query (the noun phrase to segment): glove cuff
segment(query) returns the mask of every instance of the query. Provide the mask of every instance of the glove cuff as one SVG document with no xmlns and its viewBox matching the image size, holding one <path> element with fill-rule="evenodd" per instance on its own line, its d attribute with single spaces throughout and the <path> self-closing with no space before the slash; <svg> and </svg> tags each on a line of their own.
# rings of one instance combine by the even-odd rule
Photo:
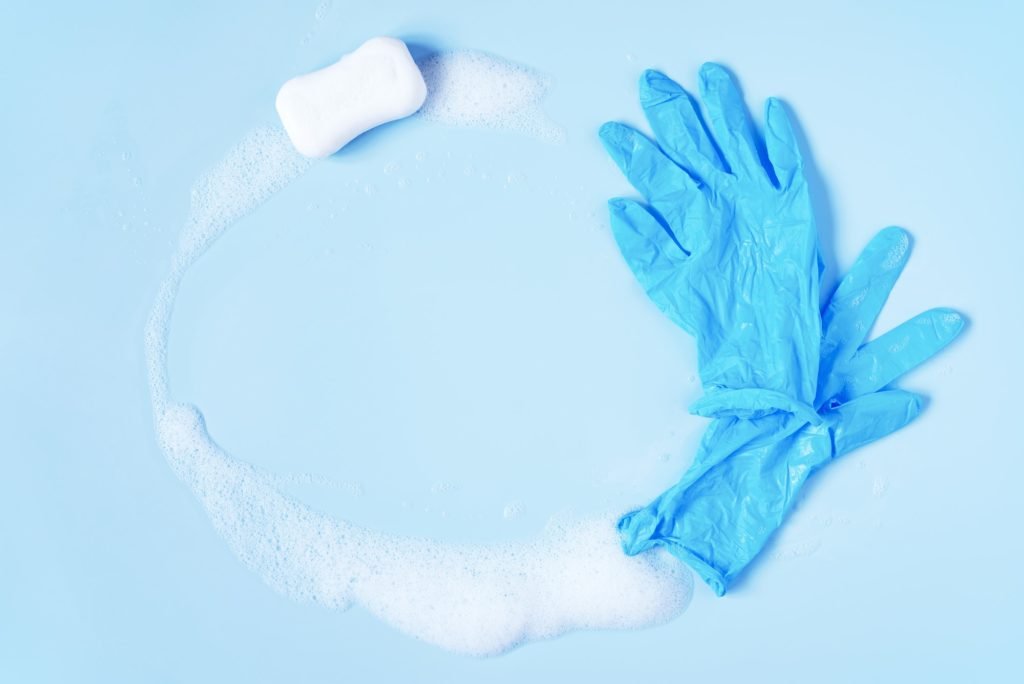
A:
<svg viewBox="0 0 1024 684">
<path fill-rule="evenodd" d="M 710 587 L 718 597 L 724 596 L 728 582 L 724 574 L 700 555 L 686 546 L 681 540 L 671 537 L 658 536 L 654 531 L 657 521 L 645 508 L 624 515 L 618 522 L 618 527 L 624 552 L 631 557 L 657 547 L 663 547 L 674 556 L 691 567 Z"/>
<path fill-rule="evenodd" d="M 746 419 L 754 419 L 780 412 L 789 413 L 813 425 L 820 425 L 823 421 L 814 408 L 808 404 L 799 401 L 781 392 L 764 389 L 715 389 L 690 405 L 689 409 L 690 413 L 711 418 L 718 418 L 731 416 Z"/>
</svg>

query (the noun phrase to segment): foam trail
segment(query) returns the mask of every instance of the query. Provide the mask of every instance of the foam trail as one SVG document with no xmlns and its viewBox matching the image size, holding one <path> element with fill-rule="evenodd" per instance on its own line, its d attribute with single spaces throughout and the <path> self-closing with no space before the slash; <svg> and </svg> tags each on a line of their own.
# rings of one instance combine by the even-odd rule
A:
<svg viewBox="0 0 1024 684">
<path fill-rule="evenodd" d="M 182 230 L 170 272 L 162 284 L 147 323 L 145 335 L 147 367 L 154 413 L 160 414 L 168 401 L 169 389 L 166 368 L 166 345 L 174 302 L 185 272 L 227 228 L 304 172 L 311 163 L 295 151 L 282 128 L 255 128 L 212 169 L 197 180 L 192 189 L 189 215 Z"/>
<path fill-rule="evenodd" d="M 146 352 L 156 432 L 160 446 L 175 474 L 193 491 L 217 530 L 240 560 L 272 588 L 290 597 L 342 610 L 356 603 L 405 633 L 453 651 L 479 655 L 498 654 L 523 643 L 579 629 L 636 628 L 666 622 L 685 610 L 692 594 L 692 576 L 687 568 L 663 551 L 628 557 L 621 551 L 614 516 L 552 524 L 536 542 L 489 545 L 455 545 L 378 533 L 319 513 L 279 492 L 270 476 L 224 452 L 209 435 L 199 409 L 172 401 L 167 378 L 166 348 L 174 301 L 187 270 L 230 225 L 299 175 L 307 167 L 279 129 L 255 130 L 196 186 L 190 213 L 169 273 L 158 294 L 146 328 Z"/>
<path fill-rule="evenodd" d="M 420 61 L 419 66 L 427 85 L 428 95 L 420 113 L 425 119 L 455 126 L 507 130 L 522 133 L 549 142 L 561 142 L 564 138 L 564 130 L 549 119 L 539 106 L 549 87 L 548 79 L 528 67 L 510 62 L 480 51 L 461 50 L 434 54 Z"/>
<path fill-rule="evenodd" d="M 175 472 L 196 494 L 214 525 L 241 561 L 273 588 L 289 597 L 343 609 L 355 602 L 404 632 L 452 651 L 477 655 L 495 655 L 525 642 L 586 628 L 637 628 L 668 621 L 684 610 L 693 587 L 690 571 L 665 553 L 629 557 L 622 553 L 613 516 L 552 525 L 537 542 L 484 545 L 453 545 L 377 533 L 318 513 L 278 492 L 270 477 L 224 453 L 207 434 L 201 414 L 192 406 L 172 405 L 158 418 L 159 440 Z"/>
</svg>

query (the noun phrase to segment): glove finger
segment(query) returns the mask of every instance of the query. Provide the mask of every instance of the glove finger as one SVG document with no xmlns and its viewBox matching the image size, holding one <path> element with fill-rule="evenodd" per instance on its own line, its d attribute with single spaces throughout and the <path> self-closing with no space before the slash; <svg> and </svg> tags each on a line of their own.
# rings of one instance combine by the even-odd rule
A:
<svg viewBox="0 0 1024 684">
<path fill-rule="evenodd" d="M 640 100 L 648 121 L 660 146 L 676 163 L 707 184 L 711 184 L 724 169 L 720 156 L 700 116 L 699 111 L 692 97 L 679 85 L 664 74 L 655 70 L 646 70 L 640 79 Z"/>
<path fill-rule="evenodd" d="M 803 166 L 802 158 L 793 128 L 785 106 L 776 98 L 768 98 L 765 107 L 766 133 L 765 140 L 769 160 L 774 170 L 780 189 L 787 190 L 803 180 L 802 170 Z"/>
<path fill-rule="evenodd" d="M 823 338 L 821 346 L 817 406 L 837 395 L 845 379 L 835 371 L 844 365 L 864 342 L 905 265 L 909 257 L 910 238 L 906 231 L 894 226 L 881 231 L 871 240 L 833 293 L 822 315 Z"/>
<path fill-rule="evenodd" d="M 858 397 L 875 391 L 889 384 L 938 353 L 956 338 L 965 327 L 965 318 L 956 311 L 946 308 L 936 308 L 925 312 L 900 325 L 862 347 L 842 370 L 847 382 L 841 393 L 842 397 Z"/>
<path fill-rule="evenodd" d="M 720 149 L 733 174 L 751 177 L 764 177 L 766 172 L 758 154 L 754 129 L 740 92 L 729 73 L 722 66 L 707 62 L 700 69 L 700 88 L 702 99 L 708 111 L 710 121 Z"/>
<path fill-rule="evenodd" d="M 685 264 L 687 255 L 670 233 L 647 208 L 634 201 L 622 198 L 609 200 L 609 206 L 612 231 L 619 248 L 628 266 L 648 295 L 663 312 L 684 329 L 693 334 L 693 326 L 688 323 L 679 296 L 680 292 L 675 285 L 679 271 Z"/>
<path fill-rule="evenodd" d="M 900 389 L 872 393 L 842 405 L 827 414 L 833 425 L 834 458 L 843 455 L 856 448 L 884 437 L 907 425 L 919 415 L 922 408 L 922 398 L 918 395 Z"/>
<path fill-rule="evenodd" d="M 686 196 L 698 193 L 697 187 L 693 179 L 670 159 L 648 138 L 631 127 L 610 121 L 601 127 L 599 135 L 606 150 L 633 186 L 652 203 L 670 203 L 674 205 L 685 205 L 688 200 Z"/>
</svg>

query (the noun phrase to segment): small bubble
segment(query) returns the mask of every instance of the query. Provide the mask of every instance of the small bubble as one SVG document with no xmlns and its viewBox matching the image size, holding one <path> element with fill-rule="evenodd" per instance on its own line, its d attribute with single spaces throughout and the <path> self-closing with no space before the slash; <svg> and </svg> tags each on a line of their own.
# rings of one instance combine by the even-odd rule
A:
<svg viewBox="0 0 1024 684">
<path fill-rule="evenodd" d="M 521 516 L 525 510 L 521 502 L 515 501 L 506 504 L 503 510 L 503 518 L 506 520 L 512 520 Z"/>
</svg>

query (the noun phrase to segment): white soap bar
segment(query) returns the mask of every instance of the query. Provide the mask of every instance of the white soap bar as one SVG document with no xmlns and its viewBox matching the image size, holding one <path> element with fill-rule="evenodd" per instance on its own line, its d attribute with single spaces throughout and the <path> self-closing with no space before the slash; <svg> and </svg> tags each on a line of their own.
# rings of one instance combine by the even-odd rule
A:
<svg viewBox="0 0 1024 684">
<path fill-rule="evenodd" d="M 411 115 L 421 107 L 427 95 L 426 84 L 405 43 L 395 38 L 377 37 L 369 40 L 334 64 L 323 69 L 291 79 L 282 86 L 276 98 L 276 109 L 287 133 L 295 148 L 303 155 L 317 158 L 329 156 L 362 133 L 381 124 Z"/>
</svg>

